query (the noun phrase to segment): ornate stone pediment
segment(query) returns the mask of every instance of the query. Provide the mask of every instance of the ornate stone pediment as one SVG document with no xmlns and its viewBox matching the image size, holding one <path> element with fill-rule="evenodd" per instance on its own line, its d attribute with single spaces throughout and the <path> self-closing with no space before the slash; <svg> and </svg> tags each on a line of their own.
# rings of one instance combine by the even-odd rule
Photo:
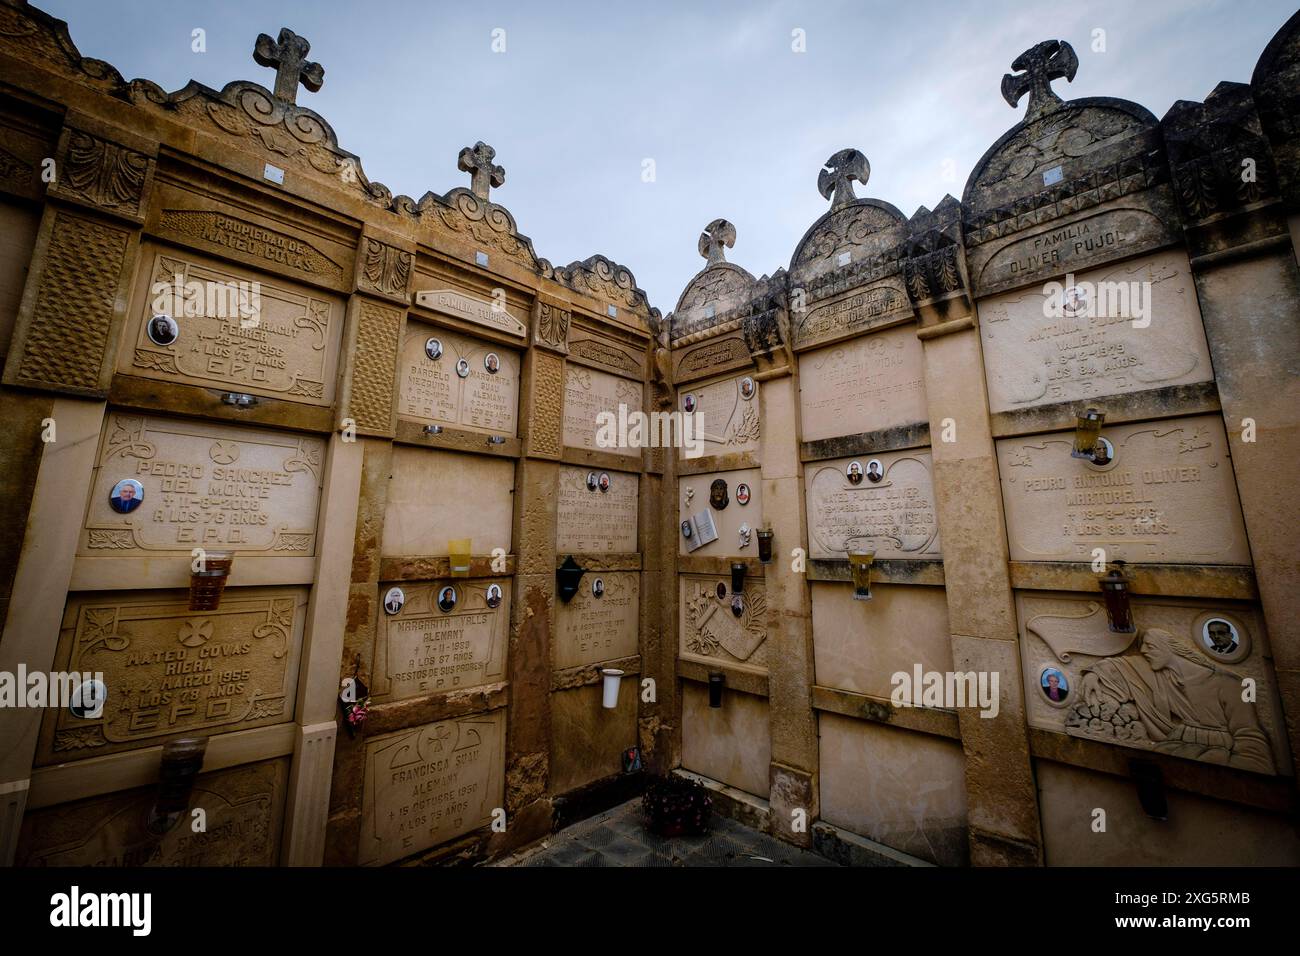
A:
<svg viewBox="0 0 1300 956">
<path fill-rule="evenodd" d="M 1236 83 L 1220 83 L 1203 104 L 1178 100 L 1161 121 L 1178 201 L 1185 223 L 1197 224 L 1252 207 L 1277 195 L 1277 179 L 1270 153 L 1252 99 L 1250 87 Z"/>
<path fill-rule="evenodd" d="M 1300 205 L 1300 12 L 1296 12 L 1272 39 L 1258 61 L 1252 76 L 1251 87 L 1263 130 L 1267 134 L 1280 176 L 1282 192 L 1293 209 Z"/>
<path fill-rule="evenodd" d="M 657 321 L 658 311 L 650 308 L 645 292 L 638 287 L 634 276 L 628 268 L 613 261 L 602 255 L 598 254 L 581 261 L 576 261 L 563 268 L 552 268 L 543 260 L 542 274 L 571 289 L 637 315 L 648 323 L 653 318 Z"/>
<path fill-rule="evenodd" d="M 789 270 L 792 282 L 800 286 L 833 271 L 872 260 L 905 237 L 906 217 L 894 206 L 881 200 L 859 199 L 833 209 L 816 222 L 805 234 L 796 248 Z"/>
</svg>

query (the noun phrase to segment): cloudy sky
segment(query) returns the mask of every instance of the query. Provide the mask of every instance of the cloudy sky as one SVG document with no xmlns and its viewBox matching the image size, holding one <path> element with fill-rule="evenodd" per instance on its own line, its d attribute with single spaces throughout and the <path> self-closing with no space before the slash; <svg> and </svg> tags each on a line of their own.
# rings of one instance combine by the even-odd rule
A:
<svg viewBox="0 0 1300 956">
<path fill-rule="evenodd" d="M 715 217 L 731 219 L 739 236 L 728 257 L 758 275 L 787 265 L 799 237 L 828 206 L 815 189 L 820 164 L 842 147 L 864 151 L 873 170 L 866 194 L 890 201 L 908 215 L 961 190 L 978 157 L 1023 114 L 1000 97 L 999 80 L 1017 54 L 1044 38 L 1066 39 L 1081 60 L 1075 82 L 1054 84 L 1064 98 L 1104 95 L 1133 99 L 1161 117 L 1177 99 L 1201 100 L 1222 80 L 1246 82 L 1267 41 L 1295 10 L 1294 0 L 1163 0 L 1038 3 L 1016 0 L 876 2 L 518 2 L 418 0 L 33 0 L 37 5 L 67 22 L 81 51 L 174 91 L 192 78 L 217 89 L 232 79 L 255 79 L 271 87 L 275 76 L 250 58 L 256 34 L 288 26 L 308 39 L 326 77 L 320 93 L 300 91 L 299 102 L 323 114 L 372 179 L 415 198 L 469 182 L 455 167 L 458 149 L 481 139 L 494 146 L 508 176 L 493 198 L 508 207 L 540 255 L 559 265 L 599 252 L 631 268 L 653 304 L 667 313 L 702 262 L 695 247 L 700 230 Z M 206 52 L 191 51 L 194 29 L 206 31 Z"/>
</svg>

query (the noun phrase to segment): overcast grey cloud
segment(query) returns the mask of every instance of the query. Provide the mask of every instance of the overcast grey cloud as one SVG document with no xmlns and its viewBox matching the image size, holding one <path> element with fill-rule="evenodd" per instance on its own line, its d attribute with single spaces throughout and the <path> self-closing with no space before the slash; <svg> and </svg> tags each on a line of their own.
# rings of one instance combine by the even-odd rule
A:
<svg viewBox="0 0 1300 956">
<path fill-rule="evenodd" d="M 298 99 L 331 122 L 343 147 L 360 155 L 367 176 L 413 198 L 469 182 L 455 167 L 458 149 L 481 139 L 495 146 L 508 181 L 493 197 L 509 208 L 540 254 L 559 265 L 599 252 L 630 267 L 655 306 L 669 312 L 686 282 L 704 265 L 694 248 L 702 226 L 720 216 L 736 224 L 739 241 L 728 257 L 759 275 L 787 265 L 797 240 L 827 206 L 815 189 L 819 165 L 841 147 L 861 148 L 873 167 L 866 193 L 893 203 L 908 214 L 961 191 L 975 161 L 1024 111 L 1010 109 L 998 93 L 1001 76 L 1019 53 L 1043 38 L 1066 39 L 1081 59 L 1074 83 L 1055 83 L 1064 98 L 1105 95 L 1133 99 L 1161 117 L 1177 99 L 1203 100 L 1220 80 L 1246 82 L 1265 44 L 1296 8 L 1291 0 L 1130 0 L 1045 4 L 1006 2 L 529 3 L 301 0 L 137 0 L 35 0 L 36 5 L 67 21 L 82 53 L 107 60 L 128 78 L 145 77 L 173 91 L 192 78 L 218 89 L 230 80 L 254 78 L 270 87 L 274 76 L 250 59 L 255 35 L 288 26 L 312 42 L 311 58 L 325 66 L 325 87 Z M 205 29 L 207 52 L 191 52 L 191 30 Z M 791 50 L 794 30 L 805 31 L 806 53 Z M 505 53 L 491 49 L 496 29 L 505 30 Z M 655 160 L 655 182 L 642 181 L 646 159 Z M 1094 30 L 1105 30 L 1105 52 L 1094 52 Z"/>
</svg>

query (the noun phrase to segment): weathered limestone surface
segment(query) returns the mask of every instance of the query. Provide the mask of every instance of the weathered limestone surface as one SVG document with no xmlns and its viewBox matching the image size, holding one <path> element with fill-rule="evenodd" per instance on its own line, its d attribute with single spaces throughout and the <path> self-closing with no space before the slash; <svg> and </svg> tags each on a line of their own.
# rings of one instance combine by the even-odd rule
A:
<svg viewBox="0 0 1300 956">
<path fill-rule="evenodd" d="M 1068 42 L 1049 39 L 1024 51 L 1001 81 L 1001 95 L 1024 115 L 977 162 L 961 193 L 909 214 L 864 192 L 872 169 L 859 149 L 836 149 L 816 175 L 826 206 L 781 267 L 760 276 L 727 259 L 738 230 L 718 217 L 697 238 L 703 264 L 666 317 L 650 305 L 629 269 L 598 254 L 560 267 L 541 257 L 499 198 L 507 173 L 489 144 L 465 145 L 455 162 L 469 182 L 416 198 L 391 194 L 306 103 L 326 73 L 292 29 L 256 37 L 252 57 L 275 76 L 170 91 L 80 55 L 66 24 L 19 0 L 0 3 L 0 456 L 8 483 L 0 514 L 0 671 L 99 671 L 110 691 L 103 713 L 0 707 L 0 860 L 7 864 L 385 865 L 479 860 L 515 850 L 640 782 L 624 766 L 705 775 L 778 838 L 809 846 L 818 822 L 940 865 L 1295 864 L 1300 854 L 1289 820 L 1300 743 L 1300 573 L 1293 538 L 1300 483 L 1300 134 L 1300 14 L 1281 27 L 1250 77 L 1157 116 L 1125 99 L 1061 97 L 1081 64 Z M 191 799 L 228 840 L 146 832 L 163 742 L 184 734 L 208 740 Z M 601 424 L 654 412 L 697 416 L 703 455 L 610 437 Z M 1135 632 L 1112 632 L 1096 578 L 1111 561 L 1127 561 Z M 900 676 L 994 687 L 995 699 L 900 699 Z M 1131 759 L 1161 771 L 1171 819 L 1158 825 L 1139 814 Z M 227 550 L 234 556 L 217 608 L 190 611 L 191 578 Z M 1103 459 L 1073 456 L 1076 417 L 1091 406 L 1105 413 Z M 625 671 L 616 708 L 601 707 L 602 668 Z M 849 562 L 872 555 L 868 600 Z M 1112 814 L 1104 839 L 1086 826 L 1098 805 Z M 709 706 L 709 680 L 722 679 L 721 707 Z"/>
</svg>

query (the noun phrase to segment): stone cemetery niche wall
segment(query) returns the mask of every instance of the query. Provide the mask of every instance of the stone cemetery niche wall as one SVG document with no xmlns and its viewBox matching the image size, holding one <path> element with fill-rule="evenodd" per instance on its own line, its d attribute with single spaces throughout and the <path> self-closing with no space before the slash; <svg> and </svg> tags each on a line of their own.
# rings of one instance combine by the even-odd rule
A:
<svg viewBox="0 0 1300 956">
<path fill-rule="evenodd" d="M 1222 83 L 1202 102 L 1180 101 L 1160 120 L 1138 104 L 1112 98 L 1062 99 L 1081 62 L 1068 42 L 1048 39 L 1026 51 L 1002 80 L 1002 95 L 1024 115 L 975 165 L 962 193 L 908 216 L 885 201 L 857 196 L 871 166 L 857 149 L 835 151 L 817 174 L 830 208 L 800 239 L 788 266 L 760 279 L 725 259 L 737 236 L 727 219 L 711 221 L 698 240 L 707 267 L 689 282 L 668 322 L 677 411 L 729 405 L 734 378 L 753 380 L 759 406 L 757 448 L 709 435 L 707 458 L 676 457 L 677 498 L 664 517 L 678 523 L 682 767 L 711 779 L 728 807 L 782 837 L 854 862 L 907 856 L 942 864 L 1031 865 L 1295 863 L 1300 849 L 1286 818 L 1295 797 L 1294 671 L 1300 653 L 1289 517 L 1295 514 L 1297 310 L 1295 145 L 1298 15 L 1264 50 L 1250 84 Z M 774 562 L 747 568 L 746 598 L 758 571 L 762 593 L 728 615 L 731 564 L 743 555 L 734 487 L 761 482 L 762 527 L 775 529 Z M 1123 566 L 1135 629 L 1113 631 L 1098 579 Z M 1175 841 L 1140 809 L 1137 780 L 1156 781 L 1187 840 Z M 1098 453 L 1076 455 L 1076 421 L 1090 407 L 1104 414 Z M 1097 806 L 1123 823 L 1125 837 L 1079 839 Z M 870 600 L 856 600 L 851 563 L 871 556 Z M 709 674 L 724 678 L 722 708 L 709 707 Z M 968 678 L 974 699 L 955 697 L 956 680 Z"/>
<path fill-rule="evenodd" d="M 78 54 L 67 25 L 26 4 L 0 4 L 0 70 L 13 81 L 0 100 L 0 339 L 3 460 L 13 485 L 0 508 L 0 672 L 70 670 L 101 675 L 108 693 L 102 712 L 0 708 L 0 858 L 23 865 L 361 865 L 502 855 L 639 781 L 623 764 L 671 769 L 672 679 L 661 672 L 676 603 L 663 607 L 665 557 L 656 512 L 665 470 L 663 447 L 600 428 L 606 410 L 625 424 L 646 411 L 659 318 L 628 269 L 598 255 L 560 267 L 540 257 L 495 193 L 505 177 L 490 145 L 467 145 L 456 159 L 467 183 L 417 199 L 390 194 L 302 100 L 325 79 L 305 40 L 288 29 L 256 38 L 255 59 L 277 77 L 168 91 Z M 189 806 L 207 812 L 207 833 L 149 831 L 164 746 L 183 736 L 207 739 Z M 192 575 L 223 568 L 231 560 L 217 606 L 191 611 Z M 556 569 L 571 554 L 585 571 L 578 594 L 561 602 Z M 616 710 L 601 708 L 602 667 L 627 672 Z M 642 697 L 641 672 L 654 672 L 666 693 Z M 49 157 L 59 176 L 40 175 Z"/>
</svg>

